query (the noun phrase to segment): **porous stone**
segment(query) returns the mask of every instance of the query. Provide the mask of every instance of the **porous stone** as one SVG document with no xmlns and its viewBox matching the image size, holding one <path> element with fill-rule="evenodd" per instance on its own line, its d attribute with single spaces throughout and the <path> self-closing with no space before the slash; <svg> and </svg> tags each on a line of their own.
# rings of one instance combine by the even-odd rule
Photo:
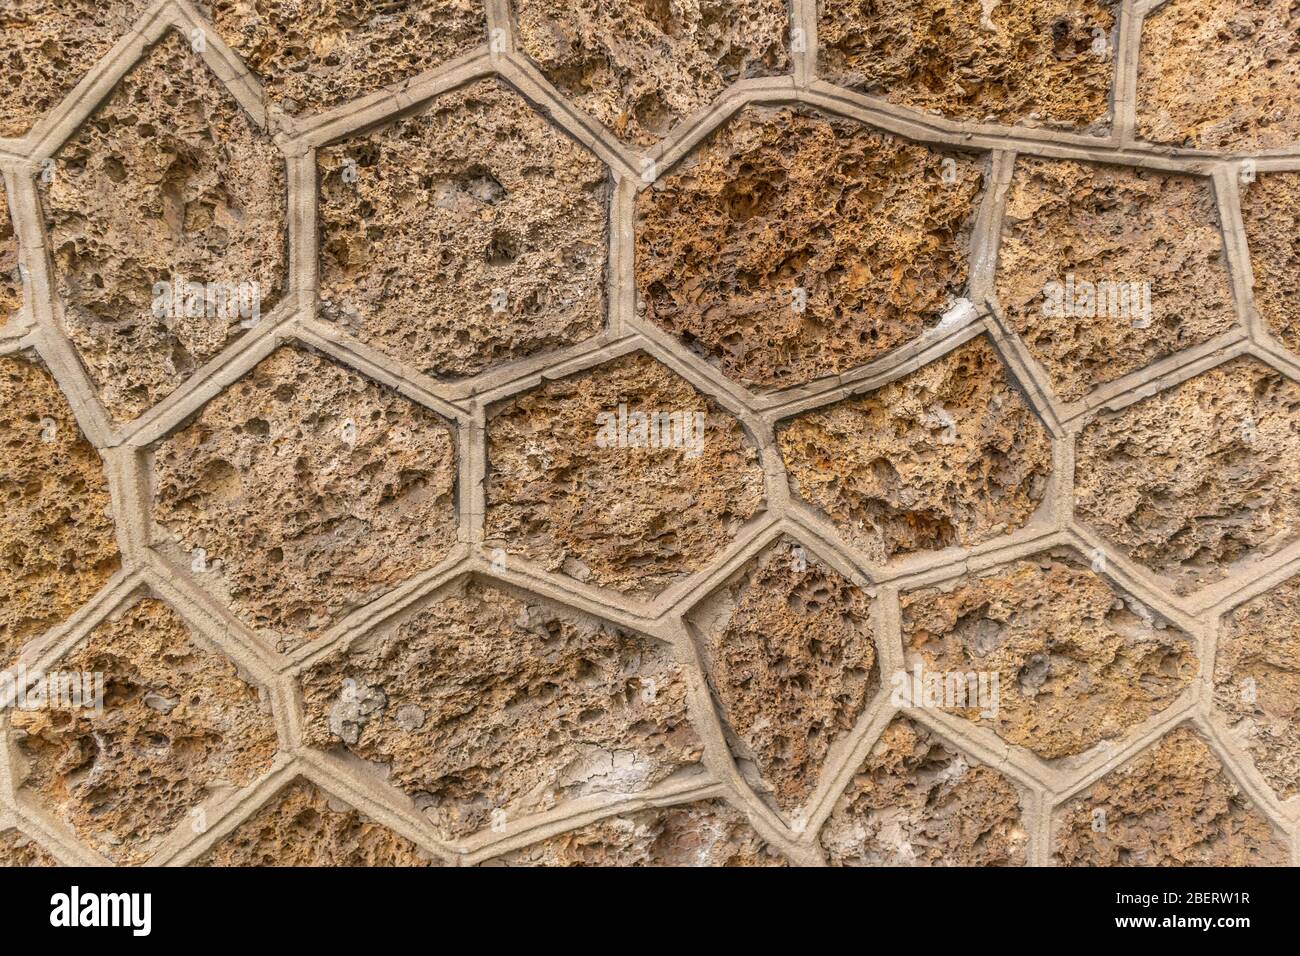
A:
<svg viewBox="0 0 1300 956">
<path fill-rule="evenodd" d="M 181 34 L 171 31 L 147 52 L 90 118 L 57 152 L 48 174 L 38 178 L 58 294 L 62 301 L 62 324 L 114 421 L 132 420 L 162 399 L 277 303 L 286 274 L 286 185 L 284 161 L 265 131 L 256 126 Z M 182 282 L 196 285 L 181 295 L 169 291 Z"/>
<path fill-rule="evenodd" d="M 899 676 L 913 706 L 935 706 L 988 727 L 1008 742 L 1028 748 L 1047 760 L 1080 754 L 1103 741 L 1121 738 L 1128 729 L 1168 707 L 1197 675 L 1197 656 L 1188 635 L 1134 598 L 1118 590 L 1081 563 L 1072 551 L 1051 551 L 988 571 L 964 575 L 954 582 L 905 594 L 902 599 L 903 640 L 911 672 Z M 945 681 L 930 700 L 926 681 Z M 915 700 L 918 670 L 925 699 Z"/>
<path fill-rule="evenodd" d="M 1055 857 L 1062 866 L 1240 866 L 1285 865 L 1290 855 L 1285 841 L 1227 774 L 1203 740 L 1188 727 L 1180 727 L 1067 803 L 1059 810 L 1055 826 Z"/>
<path fill-rule="evenodd" d="M 278 745 L 266 691 L 241 675 L 234 664 L 196 642 L 184 621 L 166 603 L 146 597 L 102 623 L 58 664 L 58 671 L 103 675 L 102 710 L 89 707 L 14 711 L 11 719 L 22 764 L 19 776 L 24 790 L 45 804 L 86 843 L 116 864 L 143 864 L 178 826 L 189 824 L 190 812 L 222 788 L 247 786 L 270 767 Z"/>
<path fill-rule="evenodd" d="M 153 455 L 153 518 L 198 580 L 220 594 L 238 617 L 286 650 L 317 637 L 339 618 L 438 563 L 454 545 L 458 526 L 455 506 L 456 454 L 452 427 L 435 413 L 341 365 L 305 350 L 283 345 L 203 408 L 192 421 L 157 445 Z"/>
<path fill-rule="evenodd" d="M 1300 354 L 1300 319 L 1294 304 L 1300 296 L 1300 173 L 1262 173 L 1254 184 L 1241 184 L 1241 206 L 1254 280 L 1254 303 L 1272 333 L 1289 349 Z"/>
<path fill-rule="evenodd" d="M 781 809 L 791 812 L 806 802 L 816 787 L 830 746 L 855 724 L 878 680 L 869 596 L 794 541 L 784 538 L 774 543 L 690 615 L 710 688 L 721 712 L 731 747 L 742 765 L 754 765 L 759 791 L 766 791 Z"/>
<path fill-rule="evenodd" d="M 1007 200 L 998 257 L 997 299 L 1012 327 L 1046 371 L 1057 394 L 1067 402 L 1082 399 L 1091 389 L 1147 366 L 1158 359 L 1206 341 L 1233 328 L 1235 314 L 1216 203 L 1209 179 L 1109 165 L 1022 157 L 1017 160 Z"/>
<path fill-rule="evenodd" d="M 1021 794 L 1005 776 L 953 749 L 921 725 L 900 716 L 886 728 L 838 801 L 820 833 L 820 842 L 833 866 L 1025 866 L 1028 835 L 1021 821 Z"/>
<path fill-rule="evenodd" d="M 662 808 L 648 809 L 610 817 L 489 860 L 485 866 L 538 867 L 782 867 L 789 863 L 751 828 L 744 816 L 721 800 L 708 800 Z"/>
<path fill-rule="evenodd" d="M 789 73 L 791 63 L 785 47 L 789 14 L 786 0 L 636 0 L 630 3 L 605 3 L 600 0 L 513 0 L 517 24 L 516 43 L 565 97 L 606 126 L 625 144 L 651 147 L 664 138 L 679 120 L 705 107 L 736 80 Z"/>
<path fill-rule="evenodd" d="M 961 120 L 1050 126 L 1104 132 L 1109 126 L 1109 96 L 1114 74 L 1117 4 L 1103 0 L 1035 0 L 1014 3 L 991 0 L 818 0 L 818 57 L 820 74 L 835 83 L 909 107 Z"/>
<path fill-rule="evenodd" d="M 0 867 L 50 867 L 59 865 L 57 860 L 46 851 L 42 847 L 19 830 L 11 828 L 0 834 Z"/>
<path fill-rule="evenodd" d="M 305 710 L 304 739 L 307 745 L 359 757 L 410 797 L 443 834 L 455 838 L 555 807 L 580 795 L 632 795 L 695 766 L 703 746 L 688 720 L 686 673 L 669 646 L 586 616 L 464 577 L 411 614 L 316 663 L 300 675 Z"/>
<path fill-rule="evenodd" d="M 1160 575 L 1177 594 L 1186 594 L 1217 581 L 1251 561 L 1272 554 L 1300 534 L 1300 474 L 1294 464 L 1300 460 L 1300 385 L 1257 360 L 1242 357 L 1216 367 L 1177 386 L 1116 411 L 1101 412 L 1080 433 L 1076 453 L 1076 513 L 1080 519 L 1137 562 Z"/>
<path fill-rule="evenodd" d="M 1291 0 L 1167 0 L 1143 20 L 1137 80 L 1137 133 L 1145 140 L 1198 149 L 1255 151 L 1288 147 L 1300 140 L 1300 114 L 1294 107 L 1300 96 L 1300 58 L 1296 54 L 1296 36 L 1300 26 L 1300 16 Z"/>
<path fill-rule="evenodd" d="M 488 548 L 523 556 L 574 579 L 647 598 L 705 566 L 764 504 L 764 479 L 755 448 L 739 423 L 714 402 L 650 356 L 638 352 L 571 376 L 545 383 L 492 409 L 487 424 L 488 455 L 486 533 Z"/>
<path fill-rule="evenodd" d="M 19 252 L 14 227 L 11 219 L 7 193 L 2 179 L 0 179 L 0 329 L 24 306 L 24 300 L 22 276 L 19 263 Z"/>
<path fill-rule="evenodd" d="M 600 332 L 604 319 L 609 173 L 597 158 L 539 116 L 525 100 L 498 81 L 488 79 L 438 97 L 420 112 L 319 151 L 321 276 L 324 317 L 367 344 L 430 375 L 452 379 L 475 375 L 491 366 L 576 342 Z"/>
<path fill-rule="evenodd" d="M 776 438 L 796 495 L 817 508 L 874 561 L 883 562 L 895 556 L 955 546 L 969 547 L 1024 526 L 1043 500 L 1051 467 L 1051 442 L 1040 420 L 1009 379 L 990 341 L 981 336 L 929 364 L 870 393 L 801 414 L 780 426 Z"/>
<path fill-rule="evenodd" d="M 4 502 L 0 518 L 0 668 L 11 664 L 27 642 L 64 620 L 95 595 L 121 565 L 102 460 L 93 446 L 84 438 L 70 407 L 50 373 L 36 362 L 20 356 L 0 357 L 0 501 Z"/>
<path fill-rule="evenodd" d="M 843 119 L 832 119 L 806 109 L 748 107 L 711 135 L 686 160 L 637 196 L 636 281 L 644 317 L 673 333 L 735 380 L 754 389 L 784 388 L 864 365 L 911 341 L 933 326 L 966 286 L 970 236 L 985 163 L 971 154 L 934 150 Z"/>
</svg>

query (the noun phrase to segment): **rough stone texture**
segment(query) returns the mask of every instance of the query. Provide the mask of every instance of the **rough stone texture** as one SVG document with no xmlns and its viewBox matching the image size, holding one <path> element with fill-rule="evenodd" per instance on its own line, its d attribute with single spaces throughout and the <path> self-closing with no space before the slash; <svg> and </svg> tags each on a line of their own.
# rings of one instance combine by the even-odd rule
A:
<svg viewBox="0 0 1300 956">
<path fill-rule="evenodd" d="M 59 296 L 63 304 L 63 328 L 77 350 L 111 416 L 118 422 L 133 419 L 163 398 L 243 331 L 241 323 L 254 321 L 232 309 L 197 310 L 194 316 L 160 299 L 155 283 L 170 283 L 176 277 L 229 289 L 256 282 L 262 316 L 276 305 L 286 273 L 286 174 L 282 156 L 180 34 L 172 30 L 135 66 L 87 122 L 57 152 L 48 183 L 38 179 Z"/>
<path fill-rule="evenodd" d="M 335 362 L 297 348 L 281 347 L 210 403 L 189 424 L 157 445 L 154 455 L 153 518 L 183 551 L 179 556 L 203 582 L 218 590 L 240 618 L 286 649 L 316 637 L 347 612 L 370 601 L 442 559 L 455 542 L 455 443 L 451 427 L 435 413 Z"/>
<path fill-rule="evenodd" d="M 637 197 L 636 280 L 645 317 L 668 330 L 740 383 L 758 389 L 787 387 L 869 363 L 922 334 L 962 292 L 967 278 L 968 243 L 985 165 L 979 156 L 937 150 L 803 109 L 749 108 L 720 128 L 683 163 Z"/>
<path fill-rule="evenodd" d="M 1137 130 L 1140 137 L 1151 141 L 1201 149 L 1256 151 L 1289 147 L 1300 141 L 1300 114 L 1294 107 L 1300 96 L 1300 59 L 1297 55 L 1297 33 L 1300 29 L 1300 17 L 1293 0 L 1169 0 L 1144 20 L 1137 80 Z"/>
<path fill-rule="evenodd" d="M 304 738 L 310 746 L 336 749 L 371 763 L 389 782 L 410 796 L 438 829 L 449 836 L 463 836 L 513 818 L 550 809 L 566 800 L 589 794 L 634 794 L 693 766 L 700 759 L 702 746 L 686 715 L 686 673 L 669 646 L 586 617 L 470 579 L 461 579 L 448 592 L 347 650 L 330 655 L 301 674 L 305 714 Z"/>
<path fill-rule="evenodd" d="M 320 234 L 323 315 L 366 343 L 435 377 L 458 378 L 477 374 L 492 365 L 580 341 L 599 332 L 603 324 L 609 190 L 607 169 L 597 158 L 550 125 L 523 99 L 496 80 L 486 80 L 436 98 L 424 112 L 322 150 L 318 159 L 321 177 Z"/>
<path fill-rule="evenodd" d="M 1208 178 L 1172 175 L 1116 166 L 1022 157 L 1017 161 L 1007 203 L 998 258 L 997 298 L 1012 326 L 1047 372 L 1058 395 L 1067 402 L 1081 399 L 1093 388 L 1230 330 L 1236 318 L 1214 194 Z M 1125 291 L 1149 290 L 1149 301 L 1143 294 L 1126 300 L 1105 296 L 1100 303 L 1079 298 L 1083 283 L 1123 283 Z M 1064 285 L 1072 275 L 1071 294 L 1063 316 L 1045 290 L 1049 283 Z"/>
<path fill-rule="evenodd" d="M 1218 581 L 1246 562 L 1272 554 L 1300 533 L 1300 385 L 1256 360 L 1241 357 L 1119 411 L 1102 413 L 1085 427 L 1076 444 L 1076 514 L 1132 559 L 1161 575 L 1179 595 Z"/>
<path fill-rule="evenodd" d="M 59 865 L 57 860 L 41 847 L 20 831 L 16 829 L 9 829 L 0 834 L 0 867 L 50 867 Z"/>
<path fill-rule="evenodd" d="M 1188 636 L 1135 599 L 1120 592 L 1080 562 L 1072 551 L 1043 553 L 988 572 L 964 576 L 954 583 L 903 595 L 903 641 L 911 668 L 934 674 L 987 675 L 985 687 L 998 674 L 997 695 L 992 709 L 983 701 L 943 699 L 943 709 L 989 727 L 1009 743 L 1025 746 L 1048 760 L 1083 753 L 1101 741 L 1121 738 L 1128 729 L 1165 708 L 1192 682 L 1198 670 L 1195 649 Z"/>
<path fill-rule="evenodd" d="M 1300 354 L 1300 321 L 1295 304 L 1300 295 L 1300 172 L 1294 173 L 1272 173 L 1260 175 L 1254 184 L 1241 184 L 1242 212 L 1254 278 L 1254 303 L 1272 333 L 1289 349 Z"/>
<path fill-rule="evenodd" d="M 764 480 L 755 449 L 739 423 L 690 384 L 647 355 L 637 353 L 544 385 L 501 404 L 488 417 L 487 548 L 521 555 L 574 579 L 648 598 L 705 565 L 763 505 Z M 629 447 L 636 428 L 630 428 L 627 442 L 601 447 L 602 413 L 617 416 L 622 405 L 630 415 L 706 415 L 701 446 Z"/>
<path fill-rule="evenodd" d="M 19 251 L 13 224 L 11 220 L 7 194 L 2 178 L 0 178 L 0 330 L 16 314 L 22 309 L 24 302 L 22 276 L 19 266 Z"/>
<path fill-rule="evenodd" d="M 422 867 L 435 864 L 433 858 L 411 841 L 335 799 L 305 779 L 298 778 L 231 833 L 220 840 L 196 865 L 227 867 L 237 866 L 372 867 Z"/>
<path fill-rule="evenodd" d="M 962 866 L 1024 866 L 1028 835 L 1021 823 L 1021 795 L 1006 777 L 954 750 L 923 727 L 905 718 L 897 718 L 887 727 L 837 803 L 819 837 L 830 863 L 837 866 L 904 866 L 927 865 Z"/>
<path fill-rule="evenodd" d="M 1226 773 L 1202 739 L 1186 727 L 1180 727 L 1064 805 L 1055 824 L 1055 857 L 1060 864 L 1071 866 L 1236 866 L 1285 865 L 1289 857 L 1288 846 Z"/>
<path fill-rule="evenodd" d="M 1295 577 L 1230 612 L 1221 623 L 1215 663 L 1215 699 L 1259 769 L 1282 800 L 1300 794 L 1300 577 Z"/>
<path fill-rule="evenodd" d="M 1051 442 L 1039 419 L 1013 384 L 988 340 L 979 337 L 922 368 L 861 397 L 852 398 L 802 414 L 778 428 L 777 440 L 796 494 L 819 509 L 857 546 L 878 562 L 906 554 L 958 545 L 968 547 L 1024 526 L 1042 501 L 1051 467 Z"/>
<path fill-rule="evenodd" d="M 888 101 L 957 119 L 1011 124 L 1028 123 L 1103 132 L 1108 128 L 1118 4 L 1096 0 L 1033 0 L 1015 3 L 975 0 L 818 0 L 819 71 L 826 79 Z"/>
<path fill-rule="evenodd" d="M 22 762 L 22 787 L 42 801 L 89 846 L 116 863 L 143 864 L 174 829 L 190 823 L 190 812 L 220 788 L 247 786 L 270 767 L 278 744 L 266 692 L 240 675 L 232 662 L 197 645 L 184 621 L 163 602 L 147 597 L 96 627 L 85 641 L 59 662 L 60 671 L 103 673 L 104 697 L 101 715 L 90 709 L 52 709 L 14 712 L 11 717 Z"/>
<path fill-rule="evenodd" d="M 485 866 L 603 867 L 786 867 L 788 862 L 762 839 L 739 812 L 719 799 L 617 815 L 491 859 Z"/>
<path fill-rule="evenodd" d="M 757 789 L 769 791 L 779 808 L 790 812 L 805 803 L 816 787 L 831 744 L 854 726 L 878 680 L 870 601 L 865 593 L 790 539 L 779 539 L 692 615 L 709 685 L 720 710 L 735 757 L 758 770 Z"/>
<path fill-rule="evenodd" d="M 513 0 L 517 26 L 517 44 L 566 98 L 604 124 L 624 143 L 644 147 L 658 144 L 679 120 L 706 106 L 728 86 L 740 79 L 790 73 L 790 62 L 786 49 L 789 16 L 787 0 L 635 0 L 629 3 L 609 3 L 598 0 Z"/>
<path fill-rule="evenodd" d="M 107 484 L 100 456 L 82 434 L 69 406 L 49 372 L 23 356 L 0 357 L 0 554 L 0 668 L 10 665 L 26 643 L 70 616 L 106 583 L 120 565 Z"/>
</svg>

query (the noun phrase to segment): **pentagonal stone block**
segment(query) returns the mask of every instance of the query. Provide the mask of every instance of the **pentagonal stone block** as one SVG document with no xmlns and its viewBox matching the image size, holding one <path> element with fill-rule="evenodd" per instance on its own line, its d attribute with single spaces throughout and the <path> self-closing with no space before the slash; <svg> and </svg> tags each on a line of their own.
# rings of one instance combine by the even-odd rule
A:
<svg viewBox="0 0 1300 956">
<path fill-rule="evenodd" d="M 488 461 L 486 532 L 488 547 L 523 556 L 576 579 L 640 597 L 652 596 L 707 564 L 763 505 L 763 473 L 753 444 L 735 419 L 680 377 L 645 354 L 636 353 L 543 385 L 501 404 L 491 412 L 487 423 Z"/>
<path fill-rule="evenodd" d="M 806 109 L 747 108 L 715 132 L 681 164 L 637 197 L 636 280 L 645 317 L 681 338 L 736 381 L 756 389 L 784 388 L 867 364 L 915 338 L 934 325 L 965 287 L 968 271 L 968 241 L 982 183 L 983 161 L 969 154 L 937 151 L 842 119 L 832 119 Z"/>
<path fill-rule="evenodd" d="M 1294 173 L 1270 173 L 1259 176 L 1255 184 L 1241 184 L 1241 206 L 1254 280 L 1254 302 L 1271 332 L 1291 351 L 1300 354 L 1300 322 L 1294 304 L 1300 293 L 1300 172 Z"/>
<path fill-rule="evenodd" d="M 997 297 L 1011 325 L 1046 371 L 1057 394 L 1068 402 L 1081 399 L 1093 388 L 1230 330 L 1236 318 L 1215 197 L 1209 179 L 1107 165 L 1022 157 L 1017 160 L 1007 201 L 998 258 Z"/>
<path fill-rule="evenodd" d="M 638 866 L 661 867 L 787 867 L 787 861 L 752 829 L 742 814 L 721 800 L 707 800 L 661 808 L 653 808 L 614 816 L 547 839 L 488 861 L 485 866 L 534 867 L 615 867 Z"/>
<path fill-rule="evenodd" d="M 720 709 L 731 747 L 743 770 L 753 767 L 754 785 L 787 812 L 804 805 L 815 789 L 831 745 L 854 726 L 879 679 L 868 595 L 794 541 L 782 539 L 775 542 L 689 615 L 712 693 Z"/>
<path fill-rule="evenodd" d="M 423 867 L 437 864 L 434 859 L 411 841 L 369 818 L 301 777 L 282 789 L 266 804 L 203 855 L 194 865 L 225 867 L 245 866 L 362 867 Z"/>
<path fill-rule="evenodd" d="M 596 157 L 549 124 L 523 99 L 497 80 L 485 80 L 436 98 L 420 112 L 319 151 L 322 314 L 366 344 L 434 376 L 453 379 L 474 375 L 496 364 L 577 342 L 597 333 L 603 326 L 609 172 Z"/>
<path fill-rule="evenodd" d="M 347 368 L 305 350 L 281 346 L 204 408 L 189 424 L 155 446 L 152 517 L 198 580 L 221 595 L 239 618 L 285 650 L 316 637 L 345 614 L 437 564 L 453 546 L 457 532 L 455 439 L 448 423 L 429 410 Z"/>
<path fill-rule="evenodd" d="M 822 511 L 872 561 L 883 562 L 894 556 L 955 546 L 968 547 L 1024 526 L 1044 498 L 1051 466 L 1051 442 L 1041 422 L 1009 378 L 989 340 L 981 337 L 956 349 L 937 361 L 867 394 L 801 414 L 778 428 L 777 439 L 795 494 Z"/>
<path fill-rule="evenodd" d="M 1290 857 L 1287 842 L 1228 775 L 1204 741 L 1191 729 L 1181 726 L 1059 808 L 1054 825 L 1054 855 L 1059 864 L 1070 866 L 1238 866 L 1285 865 Z"/>
<path fill-rule="evenodd" d="M 1197 654 L 1189 636 L 1134 598 L 1118 590 L 1079 561 L 1074 551 L 1047 552 L 986 571 L 966 575 L 953 582 L 902 596 L 904 643 L 912 672 L 900 676 L 912 705 L 937 707 L 989 727 L 1002 738 L 1051 759 L 1081 754 L 1104 740 L 1118 739 L 1130 728 L 1169 706 L 1197 675 Z"/>
<path fill-rule="evenodd" d="M 786 49 L 789 12 L 785 0 L 697 0 L 691 3 L 649 2 L 611 4 L 593 0 L 513 0 L 517 26 L 517 43 L 565 97 L 609 128 L 621 141 L 634 146 L 653 146 L 666 136 L 679 120 L 709 105 L 727 86 L 740 79 L 788 73 L 791 65 Z"/>
<path fill-rule="evenodd" d="M 970 0 L 831 0 L 818 3 L 819 72 L 830 81 L 909 107 L 962 120 L 1041 125 L 1101 132 L 1109 127 L 1109 98 L 1113 75 L 1118 4 L 1104 0 L 1037 0 L 1015 4 Z"/>
<path fill-rule="evenodd" d="M 7 193 L 2 181 L 0 181 L 0 328 L 24 306 L 24 286 L 19 261 L 19 251 L 13 223 L 11 219 Z"/>
<path fill-rule="evenodd" d="M 1300 432 L 1300 385 L 1254 359 L 1238 358 L 1119 411 L 1101 413 L 1083 429 L 1076 447 L 1076 512 L 1079 518 L 1135 561 L 1158 573 L 1175 592 L 1183 595 L 1217 581 L 1254 560 L 1272 554 L 1300 534 Z"/>
<path fill-rule="evenodd" d="M 59 865 L 57 860 L 23 832 L 15 828 L 0 832 L 0 866 L 8 868 L 15 867 L 51 867 Z"/>
<path fill-rule="evenodd" d="M 900 716 L 887 727 L 839 800 L 820 833 L 820 843 L 834 866 L 1014 866 L 1025 865 L 1028 834 L 1021 822 L 1022 798 L 1016 786 L 1003 775 L 956 750 L 917 723 Z"/>
<path fill-rule="evenodd" d="M 1292 0 L 1259 0 L 1246 4 L 1233 0 L 1169 0 L 1147 16 L 1143 23 L 1137 82 L 1137 132 L 1143 139 L 1198 149 L 1255 151 L 1288 147 L 1300 139 L 1300 116 L 1294 107 L 1300 96 L 1300 59 L 1295 56 L 1296 14 Z"/>
<path fill-rule="evenodd" d="M 152 47 L 85 124 L 57 151 L 48 175 L 38 179 L 62 313 L 62 324 L 114 421 L 132 420 L 162 399 L 277 303 L 286 274 L 286 186 L 284 162 L 267 133 L 256 126 L 183 37 L 173 31 Z"/>
<path fill-rule="evenodd" d="M 22 356 L 0 357 L 0 502 L 0 667 L 11 664 L 26 643 L 67 618 L 94 595 L 121 565 L 102 460 L 93 446 L 82 436 L 75 418 L 55 380 L 44 367 Z"/>
<path fill-rule="evenodd" d="M 102 706 L 69 709 L 15 710 L 11 718 L 21 765 L 18 774 L 23 790 L 44 804 L 92 848 L 118 864 L 143 864 L 178 826 L 190 826 L 190 812 L 220 787 L 246 787 L 271 766 L 278 745 L 267 692 L 241 673 L 231 661 L 196 642 L 183 618 L 161 601 L 147 597 L 109 617 L 58 664 L 58 671 L 102 679 Z"/>
<path fill-rule="evenodd" d="M 413 798 L 434 826 L 449 837 L 461 837 L 588 794 L 627 795 L 640 792 L 680 772 L 688 772 L 701 759 L 701 743 L 687 719 L 687 676 L 669 646 L 588 617 L 470 579 L 461 579 L 423 606 L 313 665 L 300 676 L 305 710 L 304 739 L 309 746 L 342 751 L 380 767 L 386 780 Z"/>
<path fill-rule="evenodd" d="M 1300 577 L 1294 577 L 1233 610 L 1223 618 L 1218 638 L 1214 672 L 1216 704 L 1232 725 L 1233 730 L 1281 800 L 1300 794 Z"/>
</svg>

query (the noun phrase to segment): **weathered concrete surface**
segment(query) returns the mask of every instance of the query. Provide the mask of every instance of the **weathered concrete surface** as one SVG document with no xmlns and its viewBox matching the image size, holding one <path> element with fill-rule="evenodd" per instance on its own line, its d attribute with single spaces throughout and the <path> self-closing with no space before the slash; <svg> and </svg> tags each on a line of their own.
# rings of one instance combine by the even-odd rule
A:
<svg viewBox="0 0 1300 956">
<path fill-rule="evenodd" d="M 1293 352 L 1300 354 L 1300 321 L 1294 304 L 1300 295 L 1300 172 L 1292 173 L 1270 173 L 1259 175 L 1254 183 L 1241 185 L 1241 205 L 1254 281 L 1254 303 L 1272 334 Z"/>
<path fill-rule="evenodd" d="M 57 866 L 58 862 L 46 851 L 19 830 L 10 829 L 0 834 L 0 867 L 44 867 Z"/>
</svg>

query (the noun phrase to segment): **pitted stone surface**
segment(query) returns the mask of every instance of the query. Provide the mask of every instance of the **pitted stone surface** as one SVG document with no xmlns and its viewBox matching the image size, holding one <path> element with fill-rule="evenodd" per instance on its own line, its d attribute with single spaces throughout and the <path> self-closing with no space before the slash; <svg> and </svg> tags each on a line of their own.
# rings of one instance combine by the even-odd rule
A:
<svg viewBox="0 0 1300 956">
<path fill-rule="evenodd" d="M 9 829 L 0 834 L 0 867 L 50 867 L 58 865 L 58 861 L 34 841 L 17 829 Z"/>
<path fill-rule="evenodd" d="M 648 598 L 707 564 L 763 505 L 764 481 L 756 450 L 738 422 L 715 403 L 647 354 L 636 353 L 543 385 L 507 401 L 488 414 L 487 547 L 521 555 L 574 579 Z M 672 425 L 657 416 L 675 416 Z"/>
<path fill-rule="evenodd" d="M 1300 296 L 1300 172 L 1261 174 L 1254 184 L 1241 184 L 1241 206 L 1254 280 L 1254 303 L 1272 334 L 1293 352 L 1300 354 L 1300 317 L 1294 304 Z"/>
<path fill-rule="evenodd" d="M 0 503 L 0 668 L 9 666 L 28 641 L 67 618 L 96 594 L 120 566 L 107 483 L 99 454 L 83 436 L 67 401 L 46 369 L 22 356 L 0 357 Z"/>
<path fill-rule="evenodd" d="M 623 631 L 607 623 L 463 578 L 435 600 L 349 649 L 329 655 L 300 675 L 305 709 L 304 739 L 309 746 L 338 750 L 371 763 L 389 782 L 407 794 L 442 833 L 455 838 L 586 795 L 633 795 L 696 765 L 703 748 L 688 720 L 686 673 L 668 645 Z"/>
<path fill-rule="evenodd" d="M 434 377 L 463 378 L 510 360 L 578 342 L 599 332 L 603 325 L 609 171 L 595 156 L 554 128 L 521 97 L 496 80 L 485 80 L 436 98 L 421 112 L 326 148 L 319 152 L 321 276 L 324 316 L 365 343 Z"/>
<path fill-rule="evenodd" d="M 1051 466 L 1051 442 L 1042 424 L 1010 379 L 989 341 L 980 337 L 916 371 L 869 393 L 801 414 L 778 428 L 777 439 L 795 494 L 824 513 L 854 544 L 879 563 L 895 556 L 956 546 L 968 547 L 1023 527 L 1044 497 Z"/>
<path fill-rule="evenodd" d="M 913 340 L 935 324 L 966 285 L 969 236 L 982 185 L 984 161 L 971 154 L 935 150 L 844 120 L 805 110 L 746 107 L 637 199 L 636 281 L 645 317 L 672 333 L 741 384 L 757 389 L 784 388 L 864 365 Z"/>
<path fill-rule="evenodd" d="M 790 539 L 781 539 L 771 545 L 691 615 L 707 677 L 738 761 L 756 766 L 758 790 L 767 791 L 782 810 L 792 811 L 806 802 L 815 789 L 831 744 L 854 726 L 879 681 L 869 598 L 863 591 Z"/>
<path fill-rule="evenodd" d="M 911 866 L 915 865 L 1016 866 L 1025 865 L 1028 835 L 1021 822 L 1021 795 L 1005 776 L 953 749 L 923 727 L 905 718 L 898 718 L 888 726 L 850 782 L 821 831 L 820 842 L 833 866 Z"/>
<path fill-rule="evenodd" d="M 989 727 L 1010 743 L 1026 747 L 1047 759 L 1075 756 L 1103 741 L 1120 739 L 1130 728 L 1168 707 L 1197 675 L 1196 651 L 1188 635 L 1081 564 L 1071 551 L 1043 553 L 988 572 L 967 575 L 952 583 L 902 596 L 902 631 L 915 698 L 915 673 L 958 680 L 937 701 L 911 701 L 916 706 L 940 706 L 945 710 Z"/>
<path fill-rule="evenodd" d="M 216 590 L 242 620 L 287 650 L 318 636 L 337 619 L 439 562 L 455 543 L 455 442 L 450 425 L 431 411 L 345 367 L 307 351 L 286 346 L 279 348 L 205 407 L 189 424 L 157 445 L 154 453 L 153 517 L 200 582 Z"/>
<path fill-rule="evenodd" d="M 110 617 L 59 663 L 60 671 L 103 675 L 103 713 L 88 708 L 15 711 L 12 716 L 24 790 L 43 802 L 89 846 L 113 862 L 143 864 L 178 826 L 190 824 L 190 811 L 224 788 L 247 786 L 270 767 L 278 745 L 266 691 L 247 680 L 230 661 L 198 645 L 184 621 L 163 602 L 148 597 Z"/>
<path fill-rule="evenodd" d="M 134 419 L 169 394 L 279 300 L 286 273 L 286 177 L 283 157 L 180 34 L 172 30 L 137 63 L 87 122 L 57 151 L 48 181 L 38 178 L 65 332 L 71 340 L 114 421 Z M 175 280 L 205 285 L 202 296 L 174 295 L 168 291 Z M 238 288 L 244 285 L 258 294 L 246 293 L 243 312 Z"/>
<path fill-rule="evenodd" d="M 19 252 L 14 227 L 11 219 L 7 193 L 2 179 L 0 179 L 0 329 L 24 306 L 24 300 L 22 276 L 19 265 Z"/>
<path fill-rule="evenodd" d="M 1076 454 L 1076 515 L 1135 561 L 1162 575 L 1177 594 L 1185 594 L 1218 581 L 1248 561 L 1270 555 L 1300 535 L 1300 385 L 1256 360 L 1241 357 L 1119 411 L 1100 413 L 1079 435 Z"/>
<path fill-rule="evenodd" d="M 974 122 L 1025 123 L 1102 132 L 1109 126 L 1109 92 L 1113 81 L 1118 4 L 1099 0 L 1033 0 L 1018 3 L 973 0 L 818 0 L 819 71 L 824 78 L 859 91 L 919 110 Z"/>
<path fill-rule="evenodd" d="M 678 121 L 710 104 L 727 86 L 742 79 L 790 73 L 790 62 L 786 49 L 789 11 L 785 0 L 635 0 L 629 3 L 606 3 L 599 0 L 512 0 L 516 15 L 518 46 L 567 99 L 596 118 L 626 144 L 651 147 L 664 138 Z"/>
<path fill-rule="evenodd" d="M 1227 775 L 1204 741 L 1188 727 L 1180 727 L 1064 805 L 1055 821 L 1055 858 L 1063 866 L 1240 866 L 1285 865 L 1289 857 L 1288 846 L 1241 789 Z"/>
<path fill-rule="evenodd" d="M 1081 399 L 1093 388 L 1230 330 L 1236 319 L 1215 198 L 1209 179 L 1107 165 L 1022 157 L 1017 160 L 1007 203 L 998 258 L 997 297 L 1012 327 L 1047 372 L 1058 395 L 1067 402 Z"/>
</svg>

